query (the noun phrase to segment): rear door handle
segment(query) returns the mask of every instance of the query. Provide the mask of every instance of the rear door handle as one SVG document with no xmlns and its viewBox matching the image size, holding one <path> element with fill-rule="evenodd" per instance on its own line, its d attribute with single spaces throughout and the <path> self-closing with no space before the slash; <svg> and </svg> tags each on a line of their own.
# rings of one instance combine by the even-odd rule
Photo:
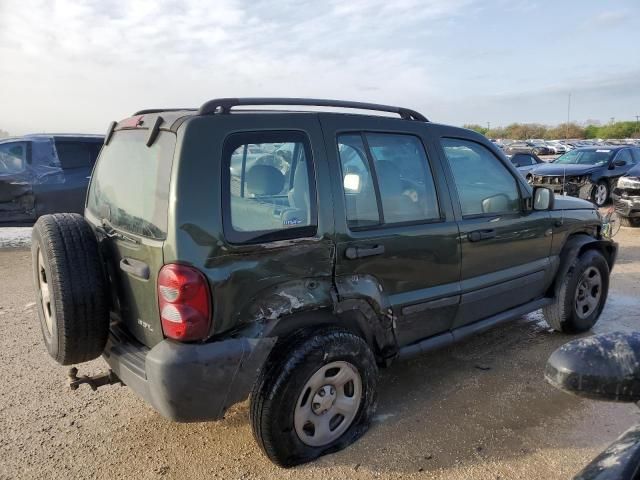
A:
<svg viewBox="0 0 640 480">
<path fill-rule="evenodd" d="M 483 230 L 472 231 L 468 235 L 469 241 L 474 242 L 495 238 L 496 236 L 496 231 L 493 229 L 487 229 Z"/>
<path fill-rule="evenodd" d="M 348 247 L 345 251 L 345 255 L 347 259 L 354 259 L 372 256 L 381 255 L 383 254 L 385 250 L 384 245 L 377 245 L 370 247 Z"/>
<path fill-rule="evenodd" d="M 144 280 L 148 280 L 150 276 L 150 271 L 149 266 L 145 263 L 141 261 L 127 257 L 121 259 L 119 266 L 121 270 L 127 273 L 142 279 Z"/>
</svg>

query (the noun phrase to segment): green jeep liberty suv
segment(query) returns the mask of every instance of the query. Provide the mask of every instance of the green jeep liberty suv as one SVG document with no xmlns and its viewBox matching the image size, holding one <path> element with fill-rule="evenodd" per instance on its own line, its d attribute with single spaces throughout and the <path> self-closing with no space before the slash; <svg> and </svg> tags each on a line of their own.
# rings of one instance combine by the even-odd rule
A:
<svg viewBox="0 0 640 480">
<path fill-rule="evenodd" d="M 111 125 L 91 179 L 84 217 L 68 213 L 41 217 L 33 230 L 32 254 L 42 333 L 49 352 L 61 365 L 77 364 L 102 356 L 111 369 L 104 376 L 78 377 L 72 368 L 72 388 L 87 382 L 92 388 L 116 382 L 126 384 L 164 416 L 182 422 L 220 420 L 230 405 L 251 397 L 250 417 L 257 443 L 273 462 L 289 467 L 345 447 L 366 432 L 376 406 L 377 369 L 393 361 L 444 346 L 542 307 L 550 327 L 562 332 L 583 332 L 594 326 L 604 306 L 618 246 L 603 237 L 601 216 L 588 201 L 554 196 L 549 189 L 531 187 L 498 149 L 482 135 L 464 129 L 431 123 L 416 111 L 384 105 L 309 99 L 249 98 L 211 100 L 196 110 L 146 110 Z M 302 111 L 268 110 L 265 106 L 302 106 Z"/>
</svg>

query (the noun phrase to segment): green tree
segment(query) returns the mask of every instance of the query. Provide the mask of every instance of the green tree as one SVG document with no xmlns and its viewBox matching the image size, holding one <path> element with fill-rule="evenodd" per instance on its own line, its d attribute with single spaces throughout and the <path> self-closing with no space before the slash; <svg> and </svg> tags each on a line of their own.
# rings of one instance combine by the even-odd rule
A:
<svg viewBox="0 0 640 480">
<path fill-rule="evenodd" d="M 483 135 L 487 135 L 488 130 L 487 128 L 477 124 L 466 124 L 462 126 L 464 128 L 475 131 Z"/>
</svg>

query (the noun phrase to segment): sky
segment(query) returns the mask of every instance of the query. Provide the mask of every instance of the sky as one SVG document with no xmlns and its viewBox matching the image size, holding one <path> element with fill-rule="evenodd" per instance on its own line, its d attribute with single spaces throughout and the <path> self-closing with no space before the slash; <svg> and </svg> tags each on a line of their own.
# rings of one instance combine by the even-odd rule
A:
<svg viewBox="0 0 640 480">
<path fill-rule="evenodd" d="M 544 1 L 500 0 L 220 0 L 210 1 L 182 0 L 0 0 L 0 129 L 18 135 L 33 132 L 72 132 L 103 133 L 110 121 L 125 118 L 141 108 L 197 107 L 210 98 L 252 96 L 317 97 L 394 104 L 418 110 L 431 120 L 456 125 L 471 123 L 496 126 L 517 122 L 556 124 L 567 120 L 568 97 L 571 93 L 571 121 L 635 120 L 640 113 L 640 0 L 566 0 Z"/>
</svg>

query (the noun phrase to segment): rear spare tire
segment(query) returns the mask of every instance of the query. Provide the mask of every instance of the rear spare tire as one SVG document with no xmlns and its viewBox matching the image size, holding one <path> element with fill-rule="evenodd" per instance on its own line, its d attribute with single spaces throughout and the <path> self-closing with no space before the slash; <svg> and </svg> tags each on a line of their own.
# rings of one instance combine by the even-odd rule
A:
<svg viewBox="0 0 640 480">
<path fill-rule="evenodd" d="M 92 230 L 83 217 L 77 214 L 64 213 L 41 216 L 32 229 L 32 261 L 38 313 L 44 340 L 50 355 L 60 364 L 66 365 L 88 361 L 98 357 L 105 347 L 109 330 L 109 315 L 107 286 L 103 264 L 100 258 L 97 240 Z"/>
</svg>

